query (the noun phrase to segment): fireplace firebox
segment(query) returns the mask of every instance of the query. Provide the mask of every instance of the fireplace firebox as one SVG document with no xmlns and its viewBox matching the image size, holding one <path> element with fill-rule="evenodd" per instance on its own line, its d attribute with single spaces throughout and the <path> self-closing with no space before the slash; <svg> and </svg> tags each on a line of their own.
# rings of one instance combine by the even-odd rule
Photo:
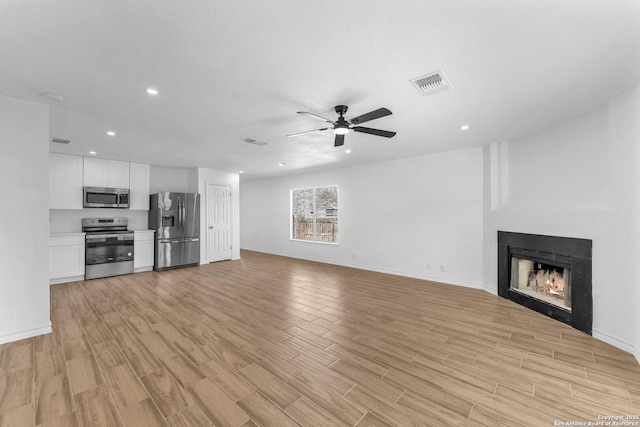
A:
<svg viewBox="0 0 640 427">
<path fill-rule="evenodd" d="M 592 240 L 498 231 L 498 295 L 503 297 L 560 321 L 591 335 L 593 315 L 592 290 Z"/>
</svg>

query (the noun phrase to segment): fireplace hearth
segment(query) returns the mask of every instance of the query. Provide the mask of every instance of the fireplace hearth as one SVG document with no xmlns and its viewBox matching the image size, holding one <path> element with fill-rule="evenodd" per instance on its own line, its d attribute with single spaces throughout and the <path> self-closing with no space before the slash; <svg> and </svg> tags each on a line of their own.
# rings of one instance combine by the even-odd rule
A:
<svg viewBox="0 0 640 427">
<path fill-rule="evenodd" d="M 498 295 L 503 297 L 560 321 L 591 335 L 593 315 L 592 290 L 592 240 L 498 231 Z"/>
</svg>

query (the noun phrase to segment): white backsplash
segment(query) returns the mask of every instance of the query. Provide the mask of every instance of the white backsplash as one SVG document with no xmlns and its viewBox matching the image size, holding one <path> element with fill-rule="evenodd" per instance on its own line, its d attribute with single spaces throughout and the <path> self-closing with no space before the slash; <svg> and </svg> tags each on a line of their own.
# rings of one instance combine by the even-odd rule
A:
<svg viewBox="0 0 640 427">
<path fill-rule="evenodd" d="M 98 218 L 121 217 L 129 218 L 128 229 L 133 230 L 144 230 L 148 229 L 148 211 L 120 209 L 96 208 L 94 209 L 70 210 L 50 210 L 49 223 L 50 221 L 50 234 L 65 233 L 81 232 L 81 222 L 82 218 Z"/>
</svg>

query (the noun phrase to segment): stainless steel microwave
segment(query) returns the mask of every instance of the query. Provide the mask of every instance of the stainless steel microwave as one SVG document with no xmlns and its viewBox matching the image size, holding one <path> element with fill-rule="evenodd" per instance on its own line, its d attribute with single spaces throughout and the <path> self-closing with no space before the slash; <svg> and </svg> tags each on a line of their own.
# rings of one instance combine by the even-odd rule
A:
<svg viewBox="0 0 640 427">
<path fill-rule="evenodd" d="M 88 208 L 129 208 L 129 189 L 108 188 L 100 187 L 84 187 L 83 194 L 83 207 Z"/>
</svg>

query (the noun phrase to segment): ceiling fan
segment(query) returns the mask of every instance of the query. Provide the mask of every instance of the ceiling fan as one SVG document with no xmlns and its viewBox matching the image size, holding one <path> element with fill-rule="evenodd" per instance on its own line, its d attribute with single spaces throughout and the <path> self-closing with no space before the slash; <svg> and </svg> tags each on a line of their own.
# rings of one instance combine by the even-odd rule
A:
<svg viewBox="0 0 640 427">
<path fill-rule="evenodd" d="M 331 124 L 332 126 L 286 135 L 289 137 L 294 137 L 315 132 L 321 132 L 332 128 L 335 135 L 335 141 L 334 146 L 338 147 L 343 145 L 345 136 L 351 130 L 364 133 L 390 138 L 396 135 L 396 132 L 389 131 L 359 126 L 359 124 L 376 119 L 387 116 L 393 113 L 386 108 L 380 108 L 347 121 L 343 116 L 348 111 L 348 106 L 344 105 L 337 105 L 335 110 L 339 117 L 335 122 L 324 117 L 308 112 L 296 112 L 299 114 L 311 117 Z"/>
</svg>

